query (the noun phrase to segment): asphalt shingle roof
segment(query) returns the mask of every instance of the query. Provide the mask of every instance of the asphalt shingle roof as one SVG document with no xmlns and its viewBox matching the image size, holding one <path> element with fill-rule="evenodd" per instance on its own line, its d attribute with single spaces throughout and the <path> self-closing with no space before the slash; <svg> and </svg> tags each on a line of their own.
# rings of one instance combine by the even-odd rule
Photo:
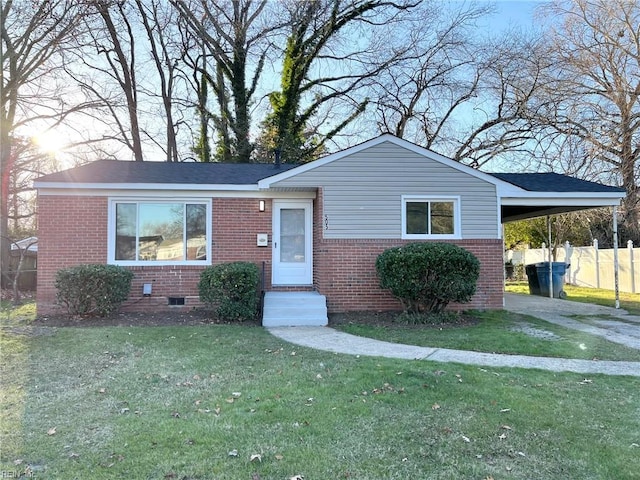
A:
<svg viewBox="0 0 640 480">
<path fill-rule="evenodd" d="M 281 164 L 279 167 L 273 164 L 244 164 L 188 162 L 145 162 L 106 160 L 101 160 L 60 172 L 51 174 L 38 178 L 37 182 L 68 183 L 98 183 L 113 184 L 139 183 L 162 184 L 216 184 L 239 185 L 252 185 L 265 178 L 281 173 L 297 166 L 292 164 Z"/>
<path fill-rule="evenodd" d="M 150 184 L 234 185 L 254 185 L 263 179 L 289 170 L 299 165 L 292 164 L 282 164 L 278 166 L 271 164 L 181 162 L 145 162 L 106 160 L 100 160 L 84 165 L 38 178 L 38 183 L 123 184 L 145 183 Z M 621 188 L 604 185 L 555 173 L 489 173 L 494 177 L 529 191 L 544 192 L 580 192 L 603 193 L 624 192 Z"/>
<path fill-rule="evenodd" d="M 622 188 L 604 185 L 599 183 L 583 180 L 568 176 L 556 173 L 549 172 L 547 173 L 489 173 L 494 177 L 529 191 L 544 192 L 581 192 L 602 193 L 625 192 Z"/>
</svg>

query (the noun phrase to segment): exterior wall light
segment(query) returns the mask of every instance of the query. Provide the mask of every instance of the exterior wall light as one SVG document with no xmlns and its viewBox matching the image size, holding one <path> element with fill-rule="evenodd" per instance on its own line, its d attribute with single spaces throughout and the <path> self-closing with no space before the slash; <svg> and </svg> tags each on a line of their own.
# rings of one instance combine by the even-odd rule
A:
<svg viewBox="0 0 640 480">
<path fill-rule="evenodd" d="M 265 210 L 265 200 L 260 200 L 259 203 L 259 210 L 260 212 L 264 212 Z"/>
</svg>

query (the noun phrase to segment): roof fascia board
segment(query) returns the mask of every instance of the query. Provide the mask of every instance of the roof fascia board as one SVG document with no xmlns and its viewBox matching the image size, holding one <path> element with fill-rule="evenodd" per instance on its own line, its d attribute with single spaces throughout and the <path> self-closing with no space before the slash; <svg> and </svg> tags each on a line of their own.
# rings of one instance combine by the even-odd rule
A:
<svg viewBox="0 0 640 480">
<path fill-rule="evenodd" d="M 626 192 L 622 191 L 618 192 L 613 191 L 603 192 L 568 191 L 566 192 L 540 191 L 519 189 L 521 191 L 511 191 L 499 190 L 499 195 L 504 198 L 562 198 L 569 197 L 600 198 L 604 197 L 609 198 L 618 198 L 622 199 L 626 196 Z"/>
<path fill-rule="evenodd" d="M 502 191 L 506 192 L 519 192 L 524 190 L 514 185 L 499 179 L 489 174 L 485 173 L 439 154 L 397 137 L 390 134 L 384 134 L 375 138 L 354 146 L 326 156 L 322 158 L 270 177 L 260 180 L 258 183 L 259 188 L 269 188 L 275 183 L 323 166 L 343 158 L 357 153 L 385 142 L 389 142 L 406 149 L 416 154 L 436 161 L 450 167 L 478 178 L 496 186 Z"/>
<path fill-rule="evenodd" d="M 117 196 L 132 196 L 162 198 L 182 196 L 192 198 L 277 198 L 312 199 L 316 198 L 316 190 L 298 191 L 247 191 L 191 190 L 173 190 L 169 192 L 165 190 L 159 190 L 133 189 L 129 188 L 123 189 L 98 189 L 94 190 L 80 189 L 41 188 L 37 191 L 39 196 L 96 196 L 100 197 Z"/>
<path fill-rule="evenodd" d="M 258 186 L 255 184 L 245 184 L 241 185 L 233 184 L 169 184 L 147 183 L 78 183 L 56 182 L 41 182 L 35 181 L 33 186 L 37 189 L 47 189 L 102 190 L 106 189 L 119 190 L 169 190 L 174 191 L 179 190 L 183 191 L 206 190 L 229 191 L 258 191 Z"/>
<path fill-rule="evenodd" d="M 603 195 L 595 194 L 587 195 L 573 194 L 568 196 L 564 196 L 556 195 L 556 196 L 508 198 L 502 197 L 499 203 L 504 206 L 556 206 L 560 203 L 568 206 L 615 206 L 620 205 L 621 197 L 608 194 Z"/>
</svg>

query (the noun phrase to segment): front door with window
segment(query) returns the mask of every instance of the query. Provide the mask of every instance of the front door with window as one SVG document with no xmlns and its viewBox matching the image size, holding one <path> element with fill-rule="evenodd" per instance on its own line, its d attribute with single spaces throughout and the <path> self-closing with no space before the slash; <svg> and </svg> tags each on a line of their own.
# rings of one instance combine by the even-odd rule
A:
<svg viewBox="0 0 640 480">
<path fill-rule="evenodd" d="M 273 203 L 273 237 L 272 242 L 273 256 L 272 285 L 312 285 L 312 200 L 280 200 Z"/>
</svg>

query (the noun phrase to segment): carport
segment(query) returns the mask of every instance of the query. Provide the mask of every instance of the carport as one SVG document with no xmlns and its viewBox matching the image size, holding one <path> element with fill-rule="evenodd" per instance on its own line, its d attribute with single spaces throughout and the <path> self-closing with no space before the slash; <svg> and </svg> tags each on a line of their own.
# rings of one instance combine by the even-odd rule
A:
<svg viewBox="0 0 640 480">
<path fill-rule="evenodd" d="M 549 172 L 547 173 L 491 173 L 491 175 L 506 183 L 498 186 L 498 194 L 502 224 L 510 222 L 538 217 L 547 217 L 548 236 L 551 240 L 551 226 L 550 219 L 552 215 L 596 208 L 612 207 L 613 242 L 614 248 L 614 269 L 616 308 L 619 308 L 618 276 L 619 272 L 618 259 L 617 208 L 626 194 L 624 189 L 605 185 L 560 174 Z M 552 287 L 552 272 L 549 268 L 549 283 Z M 551 250 L 549 250 L 549 262 L 551 262 Z M 554 295 L 551 287 L 550 296 Z"/>
</svg>

